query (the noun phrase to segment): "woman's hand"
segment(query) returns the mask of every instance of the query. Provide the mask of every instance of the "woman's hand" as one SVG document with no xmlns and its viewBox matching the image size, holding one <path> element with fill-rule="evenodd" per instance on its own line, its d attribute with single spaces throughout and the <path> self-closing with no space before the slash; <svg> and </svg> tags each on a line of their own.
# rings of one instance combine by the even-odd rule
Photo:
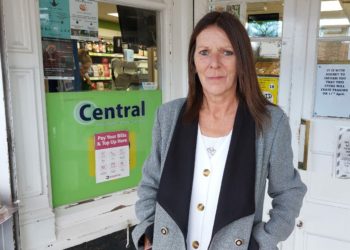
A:
<svg viewBox="0 0 350 250">
<path fill-rule="evenodd" d="M 145 235 L 144 240 L 144 250 L 148 250 L 152 249 L 152 246 L 150 241 Z"/>
</svg>

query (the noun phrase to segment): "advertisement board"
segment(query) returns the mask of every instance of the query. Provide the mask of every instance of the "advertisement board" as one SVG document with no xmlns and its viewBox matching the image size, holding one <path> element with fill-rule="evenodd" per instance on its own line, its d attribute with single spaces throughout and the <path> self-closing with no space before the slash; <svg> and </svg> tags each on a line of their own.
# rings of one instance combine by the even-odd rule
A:
<svg viewBox="0 0 350 250">
<path fill-rule="evenodd" d="M 46 93 L 51 174 L 53 203 L 53 207 L 74 203 L 106 194 L 119 191 L 137 186 L 141 178 L 141 171 L 143 163 L 151 149 L 151 136 L 156 109 L 161 103 L 161 91 L 93 91 L 87 92 Z M 103 170 L 102 166 L 107 166 Z"/>
</svg>

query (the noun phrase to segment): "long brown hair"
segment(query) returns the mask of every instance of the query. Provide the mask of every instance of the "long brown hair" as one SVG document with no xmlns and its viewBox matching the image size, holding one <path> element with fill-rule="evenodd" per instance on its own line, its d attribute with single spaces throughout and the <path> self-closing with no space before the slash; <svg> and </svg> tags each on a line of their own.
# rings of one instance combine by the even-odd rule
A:
<svg viewBox="0 0 350 250">
<path fill-rule="evenodd" d="M 198 22 L 193 31 L 190 39 L 188 55 L 188 67 L 189 87 L 186 108 L 184 115 L 184 121 L 192 121 L 198 118 L 203 100 L 203 90 L 198 75 L 196 74 L 196 70 L 194 62 L 194 54 L 196 47 L 196 38 L 201 32 L 209 26 L 215 25 L 220 28 L 225 32 L 231 43 L 237 58 L 236 68 L 237 76 L 237 83 L 236 92 L 240 102 L 244 102 L 247 106 L 256 124 L 258 130 L 260 133 L 263 129 L 265 122 L 270 119 L 266 106 L 271 104 L 263 95 L 258 84 L 254 63 L 253 54 L 249 37 L 244 27 L 238 19 L 227 12 L 211 12 L 207 14 Z"/>
</svg>

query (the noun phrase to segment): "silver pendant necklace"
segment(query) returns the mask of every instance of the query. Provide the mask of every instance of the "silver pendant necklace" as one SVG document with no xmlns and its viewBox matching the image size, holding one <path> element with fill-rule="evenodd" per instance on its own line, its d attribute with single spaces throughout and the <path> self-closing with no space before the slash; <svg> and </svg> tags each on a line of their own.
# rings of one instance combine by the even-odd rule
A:
<svg viewBox="0 0 350 250">
<path fill-rule="evenodd" d="M 214 156 L 216 152 L 216 149 L 212 146 L 210 147 L 208 147 L 206 148 L 207 152 L 208 153 L 210 158 Z"/>
<path fill-rule="evenodd" d="M 218 149 L 225 139 L 225 137 L 209 137 L 202 135 L 204 146 L 208 154 L 209 158 L 211 158 L 216 154 Z"/>
</svg>

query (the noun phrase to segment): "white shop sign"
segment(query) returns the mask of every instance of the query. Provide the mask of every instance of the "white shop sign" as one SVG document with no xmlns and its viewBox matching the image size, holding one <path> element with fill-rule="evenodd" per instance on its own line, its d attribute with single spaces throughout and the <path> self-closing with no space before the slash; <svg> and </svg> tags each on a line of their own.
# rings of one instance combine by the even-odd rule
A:
<svg viewBox="0 0 350 250">
<path fill-rule="evenodd" d="M 321 64 L 317 66 L 317 79 L 315 100 L 314 115 L 316 116 L 343 117 L 350 118 L 350 65 L 338 64 Z"/>
</svg>

